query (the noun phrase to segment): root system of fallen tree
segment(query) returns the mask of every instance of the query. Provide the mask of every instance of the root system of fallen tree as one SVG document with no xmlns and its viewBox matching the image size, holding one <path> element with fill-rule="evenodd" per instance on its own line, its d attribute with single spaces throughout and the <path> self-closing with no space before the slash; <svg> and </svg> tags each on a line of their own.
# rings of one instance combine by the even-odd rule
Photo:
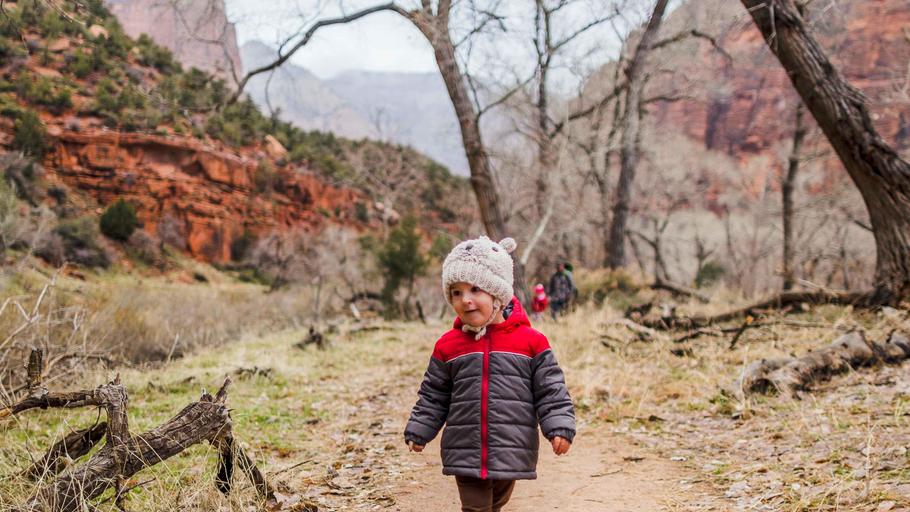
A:
<svg viewBox="0 0 910 512">
<path fill-rule="evenodd" d="M 794 395 L 799 391 L 806 390 L 814 383 L 826 379 L 832 375 L 861 367 L 882 363 L 900 363 L 910 358 L 910 339 L 904 334 L 894 330 L 882 344 L 868 340 L 863 331 L 856 330 L 843 335 L 826 347 L 810 351 L 802 357 L 793 357 L 758 360 L 747 366 L 737 388 L 744 394 L 773 392 Z"/>
<path fill-rule="evenodd" d="M 33 349 L 28 364 L 28 394 L 19 401 L 0 410 L 0 419 L 32 409 L 90 407 L 104 408 L 108 420 L 74 432 L 58 442 L 25 473 L 48 483 L 41 485 L 27 502 L 11 512 L 72 512 L 93 509 L 90 502 L 112 487 L 116 489 L 115 498 L 119 506 L 129 488 L 123 486 L 134 474 L 176 455 L 193 445 L 207 441 L 217 448 L 222 455 L 216 486 L 224 493 L 229 492 L 234 460 L 249 478 L 263 499 L 274 500 L 274 492 L 254 463 L 233 438 L 232 425 L 226 401 L 230 378 L 226 380 L 215 396 L 206 393 L 197 401 L 187 405 L 171 419 L 151 431 L 135 435 L 130 433 L 127 411 L 128 396 L 118 377 L 113 381 L 93 389 L 70 392 L 50 392 L 41 382 L 43 371 L 43 353 Z M 61 456 L 74 460 L 87 454 L 102 438 L 106 443 L 86 461 L 72 465 L 61 463 Z"/>
</svg>

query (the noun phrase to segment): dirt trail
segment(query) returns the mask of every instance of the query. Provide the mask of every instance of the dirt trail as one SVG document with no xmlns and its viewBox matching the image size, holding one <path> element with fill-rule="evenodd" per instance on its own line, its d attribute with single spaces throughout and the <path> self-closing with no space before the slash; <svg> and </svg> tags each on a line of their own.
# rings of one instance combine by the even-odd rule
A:
<svg viewBox="0 0 910 512">
<path fill-rule="evenodd" d="M 519 482 L 506 510 L 510 512 L 559 510 L 584 512 L 603 511 L 721 510 L 707 485 L 687 483 L 697 479 L 684 462 L 676 462 L 637 443 L 625 434 L 612 432 L 608 424 L 591 425 L 581 416 L 579 434 L 569 454 L 557 458 L 552 452 L 547 441 L 542 438 L 537 480 Z M 356 479 L 359 466 L 371 467 L 374 475 L 371 485 L 389 499 L 383 503 L 389 510 L 447 512 L 460 510 L 454 477 L 442 476 L 438 437 L 422 454 L 410 453 L 405 449 L 401 435 L 423 373 L 415 370 L 421 364 L 395 350 L 385 352 L 385 371 L 370 371 L 347 374 L 335 386 L 338 401 L 346 400 L 348 407 L 345 418 L 330 425 L 316 425 L 317 429 L 329 427 L 328 435 L 334 437 L 330 432 L 340 426 L 348 435 L 342 449 L 351 452 L 348 442 L 353 441 L 355 451 L 382 455 L 352 462 L 350 479 Z M 351 510 L 367 506 L 362 495 L 345 503 Z M 389 381 L 388 374 L 398 374 L 400 378 Z"/>
<path fill-rule="evenodd" d="M 569 454 L 558 458 L 550 452 L 541 452 L 537 481 L 518 481 L 512 500 L 506 509 L 514 512 L 551 510 L 570 511 L 631 511 L 682 510 L 692 509 L 697 498 L 697 489 L 683 483 L 689 475 L 680 464 L 659 458 L 624 443 L 622 439 L 597 429 L 580 434 Z M 441 475 L 438 451 L 431 450 L 419 456 L 424 463 L 408 473 L 405 487 L 395 499 L 401 510 L 414 511 L 424 510 L 441 511 L 458 511 L 458 497 L 453 478 Z"/>
<path fill-rule="evenodd" d="M 280 475 L 274 482 L 290 501 L 301 499 L 316 503 L 321 511 L 390 510 L 424 512 L 451 512 L 460 510 L 454 478 L 441 475 L 438 438 L 421 454 L 409 453 L 401 436 L 422 378 L 435 326 L 408 329 L 392 327 L 362 335 L 341 337 L 329 350 L 298 350 L 292 345 L 302 334 L 292 333 L 239 343 L 214 353 L 182 362 L 188 366 L 170 377 L 179 381 L 186 372 L 204 381 L 215 380 L 217 375 L 239 365 L 273 368 L 275 377 L 239 379 L 231 402 L 246 423 L 241 429 L 258 459 L 266 463 L 266 470 Z M 542 439 L 537 481 L 519 481 L 507 511 L 606 511 L 725 510 L 715 504 L 716 494 L 708 485 L 686 483 L 697 480 L 688 462 L 677 462 L 634 440 L 632 435 L 614 431 L 615 424 L 593 422 L 579 410 L 580 431 L 569 454 L 557 458 Z M 305 414 L 308 420 L 303 423 L 297 414 Z"/>
</svg>

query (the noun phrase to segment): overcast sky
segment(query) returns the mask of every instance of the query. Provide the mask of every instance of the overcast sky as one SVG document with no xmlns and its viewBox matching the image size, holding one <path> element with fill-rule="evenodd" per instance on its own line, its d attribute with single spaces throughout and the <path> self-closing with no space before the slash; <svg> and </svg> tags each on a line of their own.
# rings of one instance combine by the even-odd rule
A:
<svg viewBox="0 0 910 512">
<path fill-rule="evenodd" d="M 431 47 L 415 27 L 395 13 L 379 12 L 352 23 L 321 28 L 310 43 L 295 54 L 291 61 L 325 79 L 342 71 L 351 69 L 376 71 L 437 72 Z M 338 16 L 342 5 L 347 13 L 379 3 L 383 0 L 313 0 L 226 0 L 229 19 L 236 24 L 239 45 L 250 40 L 260 40 L 273 46 L 279 41 L 302 26 L 310 27 L 313 20 Z M 529 11 L 518 12 L 534 4 L 515 0 L 504 0 L 499 12 L 507 12 L 507 22 L 513 24 L 506 35 L 497 35 L 495 54 L 497 66 L 506 61 L 526 69 L 505 71 L 524 75 L 532 64 L 530 40 L 533 27 Z M 605 25 L 589 32 L 587 40 L 579 40 L 578 52 L 590 52 L 592 46 L 599 46 L 598 50 L 587 55 L 586 60 L 593 69 L 612 57 L 616 49 L 614 28 Z M 579 0 L 577 14 L 569 13 L 574 21 L 583 22 L 591 18 L 592 9 L 602 9 L 608 4 L 602 0 Z M 563 70 L 565 87 L 571 87 L 579 81 L 569 77 L 570 71 Z M 646 7 L 653 0 L 628 0 Z M 400 0 L 406 7 L 410 0 Z M 479 64 L 486 71 L 490 67 Z"/>
<path fill-rule="evenodd" d="M 352 23 L 321 28 L 310 43 L 295 55 L 293 61 L 323 78 L 327 78 L 347 69 L 379 71 L 436 72 L 436 67 L 432 52 L 422 35 L 410 23 L 393 13 L 377 13 Z M 276 42 L 287 35 L 303 21 L 317 15 L 319 2 L 302 0 L 226 0 L 229 19 L 237 25 L 238 44 L 257 39 L 274 46 Z M 325 13 L 320 17 L 330 17 L 340 14 L 336 3 L 322 2 L 328 6 L 320 11 Z"/>
</svg>

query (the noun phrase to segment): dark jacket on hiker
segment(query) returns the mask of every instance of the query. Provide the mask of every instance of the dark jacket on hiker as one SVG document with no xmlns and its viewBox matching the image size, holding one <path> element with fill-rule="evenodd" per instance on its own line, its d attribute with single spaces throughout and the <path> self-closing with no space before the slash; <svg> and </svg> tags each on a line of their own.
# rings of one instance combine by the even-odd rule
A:
<svg viewBox="0 0 910 512">
<path fill-rule="evenodd" d="M 462 322 L 457 318 L 453 329 L 444 334 L 437 342 L 405 431 L 405 439 L 424 446 L 434 438 L 445 423 L 442 439 L 443 474 L 507 480 L 536 478 L 539 439 L 538 424 L 546 438 L 563 437 L 571 442 L 575 434 L 575 420 L 573 406 L 560 368 L 545 336 L 532 328 L 518 300 L 513 298 L 506 312 L 511 311 L 504 322 L 490 325 L 482 339 L 475 340 L 473 334 L 462 332 Z"/>
<path fill-rule="evenodd" d="M 550 279 L 548 293 L 552 303 L 564 303 L 570 300 L 574 295 L 574 283 L 571 277 L 564 272 L 566 271 L 556 271 Z"/>
</svg>

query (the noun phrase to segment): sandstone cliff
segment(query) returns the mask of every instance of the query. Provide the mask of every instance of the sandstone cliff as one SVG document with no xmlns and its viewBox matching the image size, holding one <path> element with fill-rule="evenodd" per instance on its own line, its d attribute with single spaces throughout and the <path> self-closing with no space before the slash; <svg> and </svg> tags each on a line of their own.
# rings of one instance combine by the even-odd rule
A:
<svg viewBox="0 0 910 512">
<path fill-rule="evenodd" d="M 111 11 L 119 20 L 125 31 L 131 37 L 136 38 L 144 32 L 159 44 L 171 50 L 179 61 L 186 67 L 196 67 L 222 77 L 229 83 L 233 83 L 233 75 L 243 73 L 234 25 L 228 21 L 223 0 L 105 0 Z"/>
<path fill-rule="evenodd" d="M 689 2 L 672 15 L 664 32 L 668 36 L 696 25 L 720 36 L 717 41 L 733 59 L 729 61 L 704 43 L 692 42 L 663 53 L 658 60 L 660 66 L 673 71 L 674 83 L 657 84 L 655 90 L 682 92 L 688 97 L 680 101 L 657 103 L 652 108 L 652 125 L 679 131 L 713 149 L 744 160 L 758 154 L 771 156 L 777 146 L 788 147 L 792 137 L 797 96 L 788 78 L 740 3 L 731 1 L 700 0 Z M 910 157 L 910 22 L 910 4 L 904 0 L 866 0 L 837 3 L 827 7 L 812 5 L 810 26 L 841 73 L 867 96 L 876 127 L 886 140 Z M 838 167 L 832 158 L 828 165 Z"/>
<path fill-rule="evenodd" d="M 246 232 L 255 236 L 296 228 L 311 229 L 323 225 L 330 217 L 334 222 L 356 225 L 355 205 L 363 200 L 356 191 L 331 186 L 313 174 L 300 169 L 277 169 L 274 181 L 281 186 L 265 192 L 257 189 L 256 172 L 264 172 L 258 165 L 266 156 L 247 153 L 240 155 L 209 147 L 193 139 L 107 131 L 66 131 L 51 128 L 54 145 L 45 159 L 50 184 L 61 184 L 84 193 L 103 206 L 121 198 L 134 204 L 147 232 L 160 235 L 158 227 L 164 218 L 169 220 L 184 239 L 187 252 L 194 257 L 215 262 L 225 262 L 231 260 L 231 243 Z"/>
</svg>

